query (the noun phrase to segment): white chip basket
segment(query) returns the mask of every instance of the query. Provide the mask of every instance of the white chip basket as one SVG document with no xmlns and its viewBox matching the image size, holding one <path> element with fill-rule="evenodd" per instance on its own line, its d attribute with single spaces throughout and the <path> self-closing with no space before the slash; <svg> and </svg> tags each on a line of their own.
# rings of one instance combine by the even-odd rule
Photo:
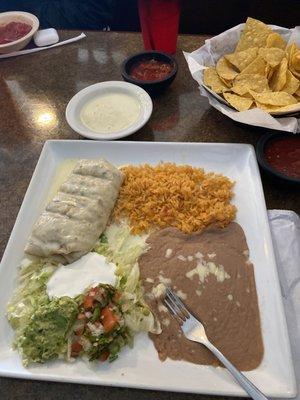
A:
<svg viewBox="0 0 300 400">
<path fill-rule="evenodd" d="M 234 52 L 236 46 L 245 24 L 240 24 L 210 39 L 206 40 L 204 45 L 191 53 L 183 52 L 188 64 L 192 77 L 198 82 L 201 95 L 208 98 L 210 105 L 228 117 L 235 121 L 254 126 L 264 127 L 270 129 L 295 133 L 300 133 L 300 107 L 288 112 L 277 112 L 272 115 L 260 109 L 256 108 L 240 112 L 232 108 L 226 101 L 226 100 L 215 93 L 203 83 L 203 70 L 209 66 L 214 66 L 219 58 L 225 54 Z M 273 25 L 269 25 L 272 30 L 280 34 L 288 43 L 295 42 L 300 48 L 300 26 L 290 29 L 285 28 Z"/>
</svg>

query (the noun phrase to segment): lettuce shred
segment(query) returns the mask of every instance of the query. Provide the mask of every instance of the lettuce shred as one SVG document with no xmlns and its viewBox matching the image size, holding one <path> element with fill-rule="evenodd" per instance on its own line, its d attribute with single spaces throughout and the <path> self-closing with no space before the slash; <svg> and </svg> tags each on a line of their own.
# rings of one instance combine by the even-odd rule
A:
<svg viewBox="0 0 300 400">
<path fill-rule="evenodd" d="M 149 246 L 146 242 L 146 236 L 132 235 L 129 226 L 125 224 L 118 225 L 114 224 L 108 226 L 93 250 L 105 256 L 108 260 L 116 264 L 117 268 L 118 281 L 117 285 L 122 294 L 121 302 L 126 324 L 131 331 L 136 332 L 142 331 L 147 332 L 157 333 L 159 329 L 155 319 L 149 308 L 143 298 L 143 291 L 140 284 L 140 276 L 138 264 L 138 260 L 141 255 L 148 250 Z"/>
<path fill-rule="evenodd" d="M 24 328 L 28 323 L 32 315 L 39 305 L 47 303 L 49 300 L 46 290 L 46 285 L 48 280 L 53 273 L 57 266 L 50 262 L 25 260 L 21 265 L 18 280 L 18 286 L 14 293 L 12 298 L 7 306 L 7 317 L 12 327 L 15 331 L 15 344 L 16 344 Z"/>
</svg>

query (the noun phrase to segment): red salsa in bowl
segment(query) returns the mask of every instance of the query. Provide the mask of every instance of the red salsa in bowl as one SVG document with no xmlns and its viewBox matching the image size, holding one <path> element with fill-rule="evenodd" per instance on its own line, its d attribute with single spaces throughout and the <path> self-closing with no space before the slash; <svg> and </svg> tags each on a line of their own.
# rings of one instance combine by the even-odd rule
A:
<svg viewBox="0 0 300 400">
<path fill-rule="evenodd" d="M 171 85 L 175 78 L 178 70 L 178 65 L 175 58 L 162 52 L 154 51 L 145 51 L 130 56 L 123 61 L 121 69 L 122 76 L 125 81 L 140 86 L 152 96 L 159 94 Z"/>
<path fill-rule="evenodd" d="M 129 73 L 132 78 L 143 81 L 152 81 L 161 80 L 167 77 L 172 71 L 173 67 L 171 64 L 164 61 L 153 59 L 143 59 L 133 64 Z"/>
<path fill-rule="evenodd" d="M 13 42 L 22 38 L 28 34 L 31 31 L 32 27 L 31 25 L 24 22 L 21 22 L 13 21 L 6 24 L 0 25 L 0 45 L 1 45 Z"/>
<path fill-rule="evenodd" d="M 291 138 L 287 137 L 271 141 L 266 145 L 265 150 L 265 157 L 269 165 L 278 172 L 291 178 L 300 179 L 300 139 Z"/>
<path fill-rule="evenodd" d="M 256 145 L 256 153 L 258 162 L 262 170 L 271 180 L 274 184 L 278 184 L 282 187 L 289 186 L 300 186 L 300 135 L 295 134 L 283 133 L 277 132 L 279 133 L 268 133 L 262 136 L 258 141 Z"/>
</svg>

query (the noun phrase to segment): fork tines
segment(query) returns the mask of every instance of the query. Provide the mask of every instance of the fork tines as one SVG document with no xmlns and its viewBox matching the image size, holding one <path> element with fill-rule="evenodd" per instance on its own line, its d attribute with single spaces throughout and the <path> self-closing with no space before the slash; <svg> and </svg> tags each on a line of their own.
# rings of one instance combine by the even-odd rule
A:
<svg viewBox="0 0 300 400">
<path fill-rule="evenodd" d="M 169 287 L 166 287 L 166 289 L 164 301 L 167 307 L 171 313 L 180 325 L 186 321 L 190 316 L 190 314 L 183 302 L 180 299 Z"/>
</svg>

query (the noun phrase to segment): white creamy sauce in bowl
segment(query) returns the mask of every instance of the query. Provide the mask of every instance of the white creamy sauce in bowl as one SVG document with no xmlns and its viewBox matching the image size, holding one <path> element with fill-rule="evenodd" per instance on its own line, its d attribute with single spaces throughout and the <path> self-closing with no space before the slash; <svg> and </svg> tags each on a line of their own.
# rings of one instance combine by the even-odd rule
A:
<svg viewBox="0 0 300 400">
<path fill-rule="evenodd" d="M 119 139 L 128 136 L 142 128 L 148 121 L 152 113 L 153 105 L 152 101 L 149 95 L 145 90 L 138 86 L 127 82 L 117 81 L 98 82 L 83 89 L 73 96 L 66 107 L 66 119 L 70 127 L 79 134 L 90 139 L 99 140 L 110 140 Z"/>
<path fill-rule="evenodd" d="M 131 125 L 138 120 L 141 110 L 139 102 L 132 96 L 128 94 L 115 92 L 111 92 L 97 96 L 86 103 L 81 110 L 80 115 L 81 122 L 88 128 L 99 133 L 111 133 L 118 132 L 129 127 Z"/>
</svg>

